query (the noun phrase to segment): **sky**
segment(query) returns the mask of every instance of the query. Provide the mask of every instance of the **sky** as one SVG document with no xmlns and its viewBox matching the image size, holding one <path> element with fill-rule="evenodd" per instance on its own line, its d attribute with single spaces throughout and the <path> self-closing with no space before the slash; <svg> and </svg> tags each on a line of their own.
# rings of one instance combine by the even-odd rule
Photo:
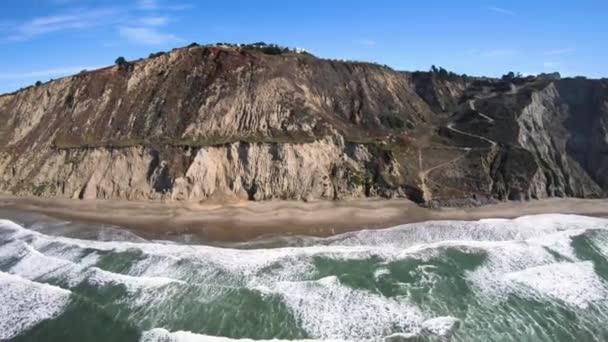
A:
<svg viewBox="0 0 608 342">
<path fill-rule="evenodd" d="M 186 0 L 3 0 L 0 15 L 0 93 L 9 92 L 34 83 L 112 64 L 118 56 L 135 59 L 195 42 L 202 44 L 221 42 L 248 43 L 260 41 L 307 49 L 319 57 L 377 62 L 399 70 L 429 70 L 431 65 L 441 66 L 449 70 L 470 75 L 500 76 L 510 71 L 532 74 L 558 71 L 564 76 L 608 77 L 608 0 L 367 0 L 293 0 L 224 0 L 218 1 Z"/>
</svg>

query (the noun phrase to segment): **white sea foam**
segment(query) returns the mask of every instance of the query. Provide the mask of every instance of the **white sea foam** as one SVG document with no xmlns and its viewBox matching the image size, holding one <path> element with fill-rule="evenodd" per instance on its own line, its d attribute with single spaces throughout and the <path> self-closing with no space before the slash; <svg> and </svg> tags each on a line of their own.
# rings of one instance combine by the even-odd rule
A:
<svg viewBox="0 0 608 342">
<path fill-rule="evenodd" d="M 331 276 L 316 281 L 298 282 L 278 282 L 267 287 L 271 293 L 280 295 L 285 303 L 291 308 L 296 319 L 307 332 L 315 338 L 330 339 L 340 338 L 351 339 L 366 339 L 387 335 L 393 332 L 394 327 L 399 327 L 401 331 L 415 333 L 419 331 L 419 323 L 424 321 L 423 314 L 417 306 L 403 301 L 399 301 L 368 292 L 350 288 L 341 284 L 337 277 Z"/>
<path fill-rule="evenodd" d="M 608 229 L 608 219 L 597 218 L 577 215 L 545 214 L 541 215 L 525 216 L 514 219 L 486 219 L 478 221 L 433 221 L 409 224 L 381 230 L 366 230 L 342 234 L 325 240 L 334 244 L 364 246 L 397 246 L 402 248 L 424 244 L 449 241 L 501 241 L 524 240 L 544 236 L 562 231 L 586 229 Z"/>
<path fill-rule="evenodd" d="M 479 268 L 467 274 L 467 278 L 471 283 L 472 287 L 478 289 L 482 295 L 501 299 L 510 294 L 517 294 L 524 297 L 543 298 L 550 298 L 558 300 L 575 307 L 584 308 L 608 295 L 607 286 L 596 274 L 591 261 L 580 262 L 577 257 L 571 245 L 572 238 L 583 233 L 582 228 L 577 230 L 563 231 L 541 237 L 537 237 L 522 241 L 516 241 L 496 244 L 491 248 L 486 248 L 488 255 L 486 262 Z"/>
<path fill-rule="evenodd" d="M 578 307 L 584 309 L 593 303 L 608 303 L 608 289 L 601 279 L 596 275 L 593 263 L 589 261 L 572 263 L 567 262 L 545 265 L 526 269 L 522 271 L 509 273 L 503 278 L 523 287 L 519 289 L 525 295 L 542 297 L 548 296 Z M 525 291 L 529 289 L 534 291 Z"/>
<path fill-rule="evenodd" d="M 31 246 L 23 242 L 14 242 L 8 245 L 12 246 L 11 251 L 18 251 L 20 258 L 18 262 L 10 268 L 9 272 L 31 280 L 45 280 L 57 278 L 63 280 L 71 287 L 75 286 L 85 280 L 94 285 L 120 284 L 125 286 L 128 291 L 133 292 L 139 289 L 147 289 L 161 287 L 170 283 L 181 282 L 177 280 L 163 277 L 158 277 L 132 276 L 110 272 L 92 266 L 98 261 L 98 257 L 94 252 L 81 259 L 80 263 L 75 263 L 60 257 L 46 255 L 38 251 Z M 21 248 L 14 247 L 19 244 Z"/>
<path fill-rule="evenodd" d="M 198 334 L 186 331 L 181 331 L 171 332 L 162 328 L 157 328 L 143 332 L 140 342 L 227 342 L 231 341 L 250 342 L 279 342 L 283 341 L 302 342 L 307 342 L 320 341 L 318 340 L 280 340 L 276 339 L 270 340 L 234 339 L 224 337 L 220 337 Z M 323 340 L 327 342 L 341 342 L 345 340 Z"/>
<path fill-rule="evenodd" d="M 216 273 L 220 270 L 238 277 L 247 278 L 258 276 L 263 276 L 281 279 L 293 279 L 307 274 L 313 269 L 312 256 L 323 255 L 333 258 L 356 259 L 362 259 L 375 255 L 382 254 L 369 247 L 348 246 L 342 247 L 338 246 L 334 247 L 320 246 L 301 248 L 285 248 L 262 250 L 236 250 L 205 246 L 169 245 L 163 244 L 95 241 L 49 236 L 28 230 L 17 225 L 11 224 L 3 227 L 13 230 L 13 239 L 32 240 L 31 245 L 40 250 L 48 248 L 63 248 L 74 247 L 102 252 L 120 253 L 134 251 L 139 251 L 144 253 L 147 258 L 167 259 L 160 265 L 152 266 L 149 260 L 143 260 L 134 268 L 140 270 L 148 268 L 155 269 L 155 274 L 173 271 L 171 267 L 160 269 L 158 268 L 186 260 L 199 266 L 199 276 L 205 278 L 205 272 Z M 396 255 L 397 249 L 387 252 L 386 258 L 391 254 Z M 272 266 L 279 266 L 274 274 Z M 263 274 L 257 274 L 263 269 Z M 184 275 L 179 273 L 175 276 Z"/>
<path fill-rule="evenodd" d="M 0 221 L 0 225 L 13 230 L 21 239 L 25 234 L 34 237 L 37 243 L 47 244 L 57 242 L 65 245 L 102 251 L 125 252 L 131 250 L 140 250 L 149 257 L 158 256 L 175 260 L 189 259 L 212 266 L 221 267 L 227 271 L 249 276 L 268 266 L 279 263 L 299 267 L 310 257 L 319 255 L 339 259 L 363 259 L 375 256 L 388 259 L 403 256 L 404 247 L 408 253 L 417 253 L 429 248 L 434 248 L 441 245 L 455 245 L 461 242 L 465 245 L 471 242 L 473 247 L 484 246 L 473 242 L 482 241 L 492 242 L 501 241 L 523 240 L 546 236 L 560 231 L 597 228 L 608 229 L 608 220 L 571 215 L 540 215 L 523 217 L 513 220 L 485 220 L 474 222 L 450 221 L 442 221 L 412 224 L 383 230 L 351 233 L 325 240 L 327 245 L 321 245 L 306 247 L 293 247 L 259 250 L 237 250 L 205 246 L 172 245 L 148 243 L 116 242 L 104 242 L 55 237 L 50 237 L 27 230 L 9 221 Z M 300 274 L 307 269 L 296 269 L 293 274 Z M 384 248 L 373 248 L 380 246 Z"/>
<path fill-rule="evenodd" d="M 344 342 L 353 340 L 337 339 L 318 339 L 282 340 L 278 339 L 266 340 L 238 339 L 234 339 L 223 337 L 198 334 L 186 331 L 181 331 L 171 332 L 162 328 L 156 328 L 143 332 L 139 342 L 236 342 L 307 342 Z M 450 317 L 440 317 L 426 321 L 427 334 L 443 337 L 449 336 L 457 330 L 460 324 L 460 320 Z M 420 336 L 412 333 L 395 333 L 376 340 L 391 341 L 400 341 L 414 339 Z"/>
<path fill-rule="evenodd" d="M 24 252 L 24 248 L 25 244 L 21 241 L 17 240 L 9 243 L 6 243 L 0 246 L 0 260 L 3 260 L 13 258 L 17 258 L 21 256 Z"/>
<path fill-rule="evenodd" d="M 97 240 L 102 241 L 120 241 L 141 242 L 147 242 L 147 240 L 142 238 L 131 232 L 123 229 L 119 229 L 115 227 L 104 227 L 98 231 L 97 236 Z"/>
<path fill-rule="evenodd" d="M 58 258 L 46 256 L 39 252 L 29 245 L 24 242 L 20 242 L 22 246 L 19 260 L 9 271 L 9 272 L 31 280 L 35 280 L 40 278 L 59 277 L 69 277 L 73 274 L 72 269 L 74 265 L 72 262 Z"/>
<path fill-rule="evenodd" d="M 420 339 L 419 338 L 420 336 L 416 334 L 410 333 L 394 333 L 383 338 L 382 341 L 391 342 L 401 342 Z"/>
<path fill-rule="evenodd" d="M 438 317 L 427 320 L 422 323 L 422 328 L 423 332 L 433 335 L 444 337 L 447 337 L 453 334 L 460 327 L 461 323 L 460 319 L 448 316 L 443 317 Z"/>
<path fill-rule="evenodd" d="M 381 278 L 390 274 L 390 270 L 387 268 L 378 268 L 378 269 L 374 271 L 374 279 L 378 282 Z"/>
<path fill-rule="evenodd" d="M 86 278 L 90 283 L 98 285 L 117 284 L 125 285 L 128 291 L 133 292 L 139 289 L 153 289 L 165 286 L 172 283 L 185 283 L 175 279 L 164 277 L 150 277 L 140 276 L 138 277 L 127 275 L 110 272 L 94 267 L 93 267 L 87 270 L 88 274 Z"/>
<path fill-rule="evenodd" d="M 70 292 L 61 288 L 45 284 L 36 283 L 15 275 L 0 272 L 0 340 L 10 339 L 38 323 L 46 319 L 50 319 L 61 313 L 69 302 Z"/>
<path fill-rule="evenodd" d="M 132 294 L 136 292 L 139 297 L 130 299 L 131 306 L 146 307 L 169 300 L 176 290 L 170 284 L 209 287 L 204 299 L 224 295 L 224 287 L 255 289 L 261 293 L 280 296 L 304 329 L 315 338 L 354 338 L 362 336 L 375 337 L 387 335 L 396 327 L 405 332 L 417 333 L 423 329 L 427 316 L 405 298 L 387 298 L 381 295 L 348 287 L 334 277 L 315 279 L 315 260 L 319 257 L 340 260 L 359 260 L 377 257 L 385 262 L 413 258 L 424 261 L 440 256 L 450 247 L 465 253 L 482 254 L 488 256 L 481 267 L 466 273 L 468 282 L 482 295 L 502 295 L 516 291 L 555 298 L 578 307 L 577 293 L 528 280 L 534 272 L 541 272 L 541 276 L 555 280 L 562 275 L 571 280 L 560 283 L 564 286 L 587 287 L 594 291 L 603 287 L 603 281 L 584 272 L 581 283 L 574 280 L 581 275 L 564 268 L 547 266 L 560 262 L 580 263 L 570 244 L 573 237 L 591 229 L 608 230 L 608 220 L 570 215 L 538 215 L 509 220 L 484 220 L 475 222 L 447 221 L 419 223 L 381 230 L 349 233 L 327 239 L 317 239 L 315 246 L 244 250 L 212 247 L 123 241 L 94 241 L 44 235 L 21 227 L 9 221 L 0 220 L 0 241 L 10 241 L 0 247 L 0 260 L 16 256 L 20 259 L 9 271 L 30 279 L 63 275 L 72 285 L 85 279 L 95 285 L 124 284 Z M 126 274 L 117 274 L 95 267 L 99 255 L 109 253 L 134 253 L 136 257 Z M 421 265 L 415 270 L 429 275 L 423 281 L 434 282 L 432 265 Z M 388 274 L 388 268 L 378 268 L 373 275 L 377 281 Z M 172 337 L 181 338 L 190 333 L 163 331 Z M 581 302 L 588 303 L 597 299 L 595 292 Z"/>
</svg>

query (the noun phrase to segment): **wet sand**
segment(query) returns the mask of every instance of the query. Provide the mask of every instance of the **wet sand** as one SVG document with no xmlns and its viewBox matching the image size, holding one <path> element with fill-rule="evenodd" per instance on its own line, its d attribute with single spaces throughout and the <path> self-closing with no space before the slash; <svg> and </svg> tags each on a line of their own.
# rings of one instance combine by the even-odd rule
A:
<svg viewBox="0 0 608 342">
<path fill-rule="evenodd" d="M 221 204 L 203 204 L 191 202 L 159 201 L 136 202 L 132 201 L 78 200 L 51 198 L 15 197 L 0 194 L 0 208 L 15 209 L 40 213 L 57 218 L 73 221 L 110 224 L 162 238 L 182 234 L 192 234 L 207 240 L 224 241 L 245 241 L 273 234 L 327 236 L 355 230 L 385 228 L 401 224 L 432 220 L 475 220 L 487 218 L 512 218 L 525 215 L 549 213 L 575 214 L 608 217 L 608 200 L 564 199 L 550 199 L 525 202 L 510 202 L 471 208 L 426 209 L 408 200 L 375 200 L 369 199 L 334 202 L 322 201 L 307 203 L 295 201 L 243 202 L 238 201 Z"/>
</svg>

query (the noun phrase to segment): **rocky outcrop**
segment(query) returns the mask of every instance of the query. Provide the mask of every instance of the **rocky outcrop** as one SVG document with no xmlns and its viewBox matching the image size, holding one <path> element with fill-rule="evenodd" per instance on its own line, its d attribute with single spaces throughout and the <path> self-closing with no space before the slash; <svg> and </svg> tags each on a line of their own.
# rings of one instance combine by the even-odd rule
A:
<svg viewBox="0 0 608 342">
<path fill-rule="evenodd" d="M 0 97 L 0 191 L 26 195 L 96 198 L 202 200 L 221 194 L 252 200 L 289 199 L 344 199 L 356 197 L 407 197 L 420 203 L 450 205 L 472 204 L 504 199 L 524 199 L 556 196 L 603 197 L 608 191 L 608 82 L 603 80 L 529 78 L 510 82 L 432 73 L 407 73 L 372 64 L 330 61 L 296 53 L 272 55 L 237 48 L 215 47 L 190 47 L 149 59 L 75 75 Z"/>
</svg>

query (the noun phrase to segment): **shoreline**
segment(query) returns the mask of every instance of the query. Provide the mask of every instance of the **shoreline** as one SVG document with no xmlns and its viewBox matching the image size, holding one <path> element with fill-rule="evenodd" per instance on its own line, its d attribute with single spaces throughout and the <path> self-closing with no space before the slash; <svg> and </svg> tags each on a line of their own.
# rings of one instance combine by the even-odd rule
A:
<svg viewBox="0 0 608 342">
<path fill-rule="evenodd" d="M 76 200 L 57 198 L 18 197 L 0 194 L 0 208 L 34 212 L 60 219 L 85 223 L 109 224 L 161 238 L 184 234 L 192 234 L 205 240 L 228 242 L 243 242 L 270 235 L 303 235 L 324 237 L 357 230 L 387 228 L 403 224 L 434 220 L 476 220 L 492 218 L 513 218 L 527 215 L 556 213 L 608 217 L 608 199 L 553 198 L 526 202 L 505 202 L 477 207 L 429 209 L 420 206 L 408 200 L 365 199 L 359 200 L 302 202 L 298 201 L 236 202 L 221 204 L 170 201 L 166 202 L 152 201 L 143 202 L 104 200 Z"/>
</svg>

